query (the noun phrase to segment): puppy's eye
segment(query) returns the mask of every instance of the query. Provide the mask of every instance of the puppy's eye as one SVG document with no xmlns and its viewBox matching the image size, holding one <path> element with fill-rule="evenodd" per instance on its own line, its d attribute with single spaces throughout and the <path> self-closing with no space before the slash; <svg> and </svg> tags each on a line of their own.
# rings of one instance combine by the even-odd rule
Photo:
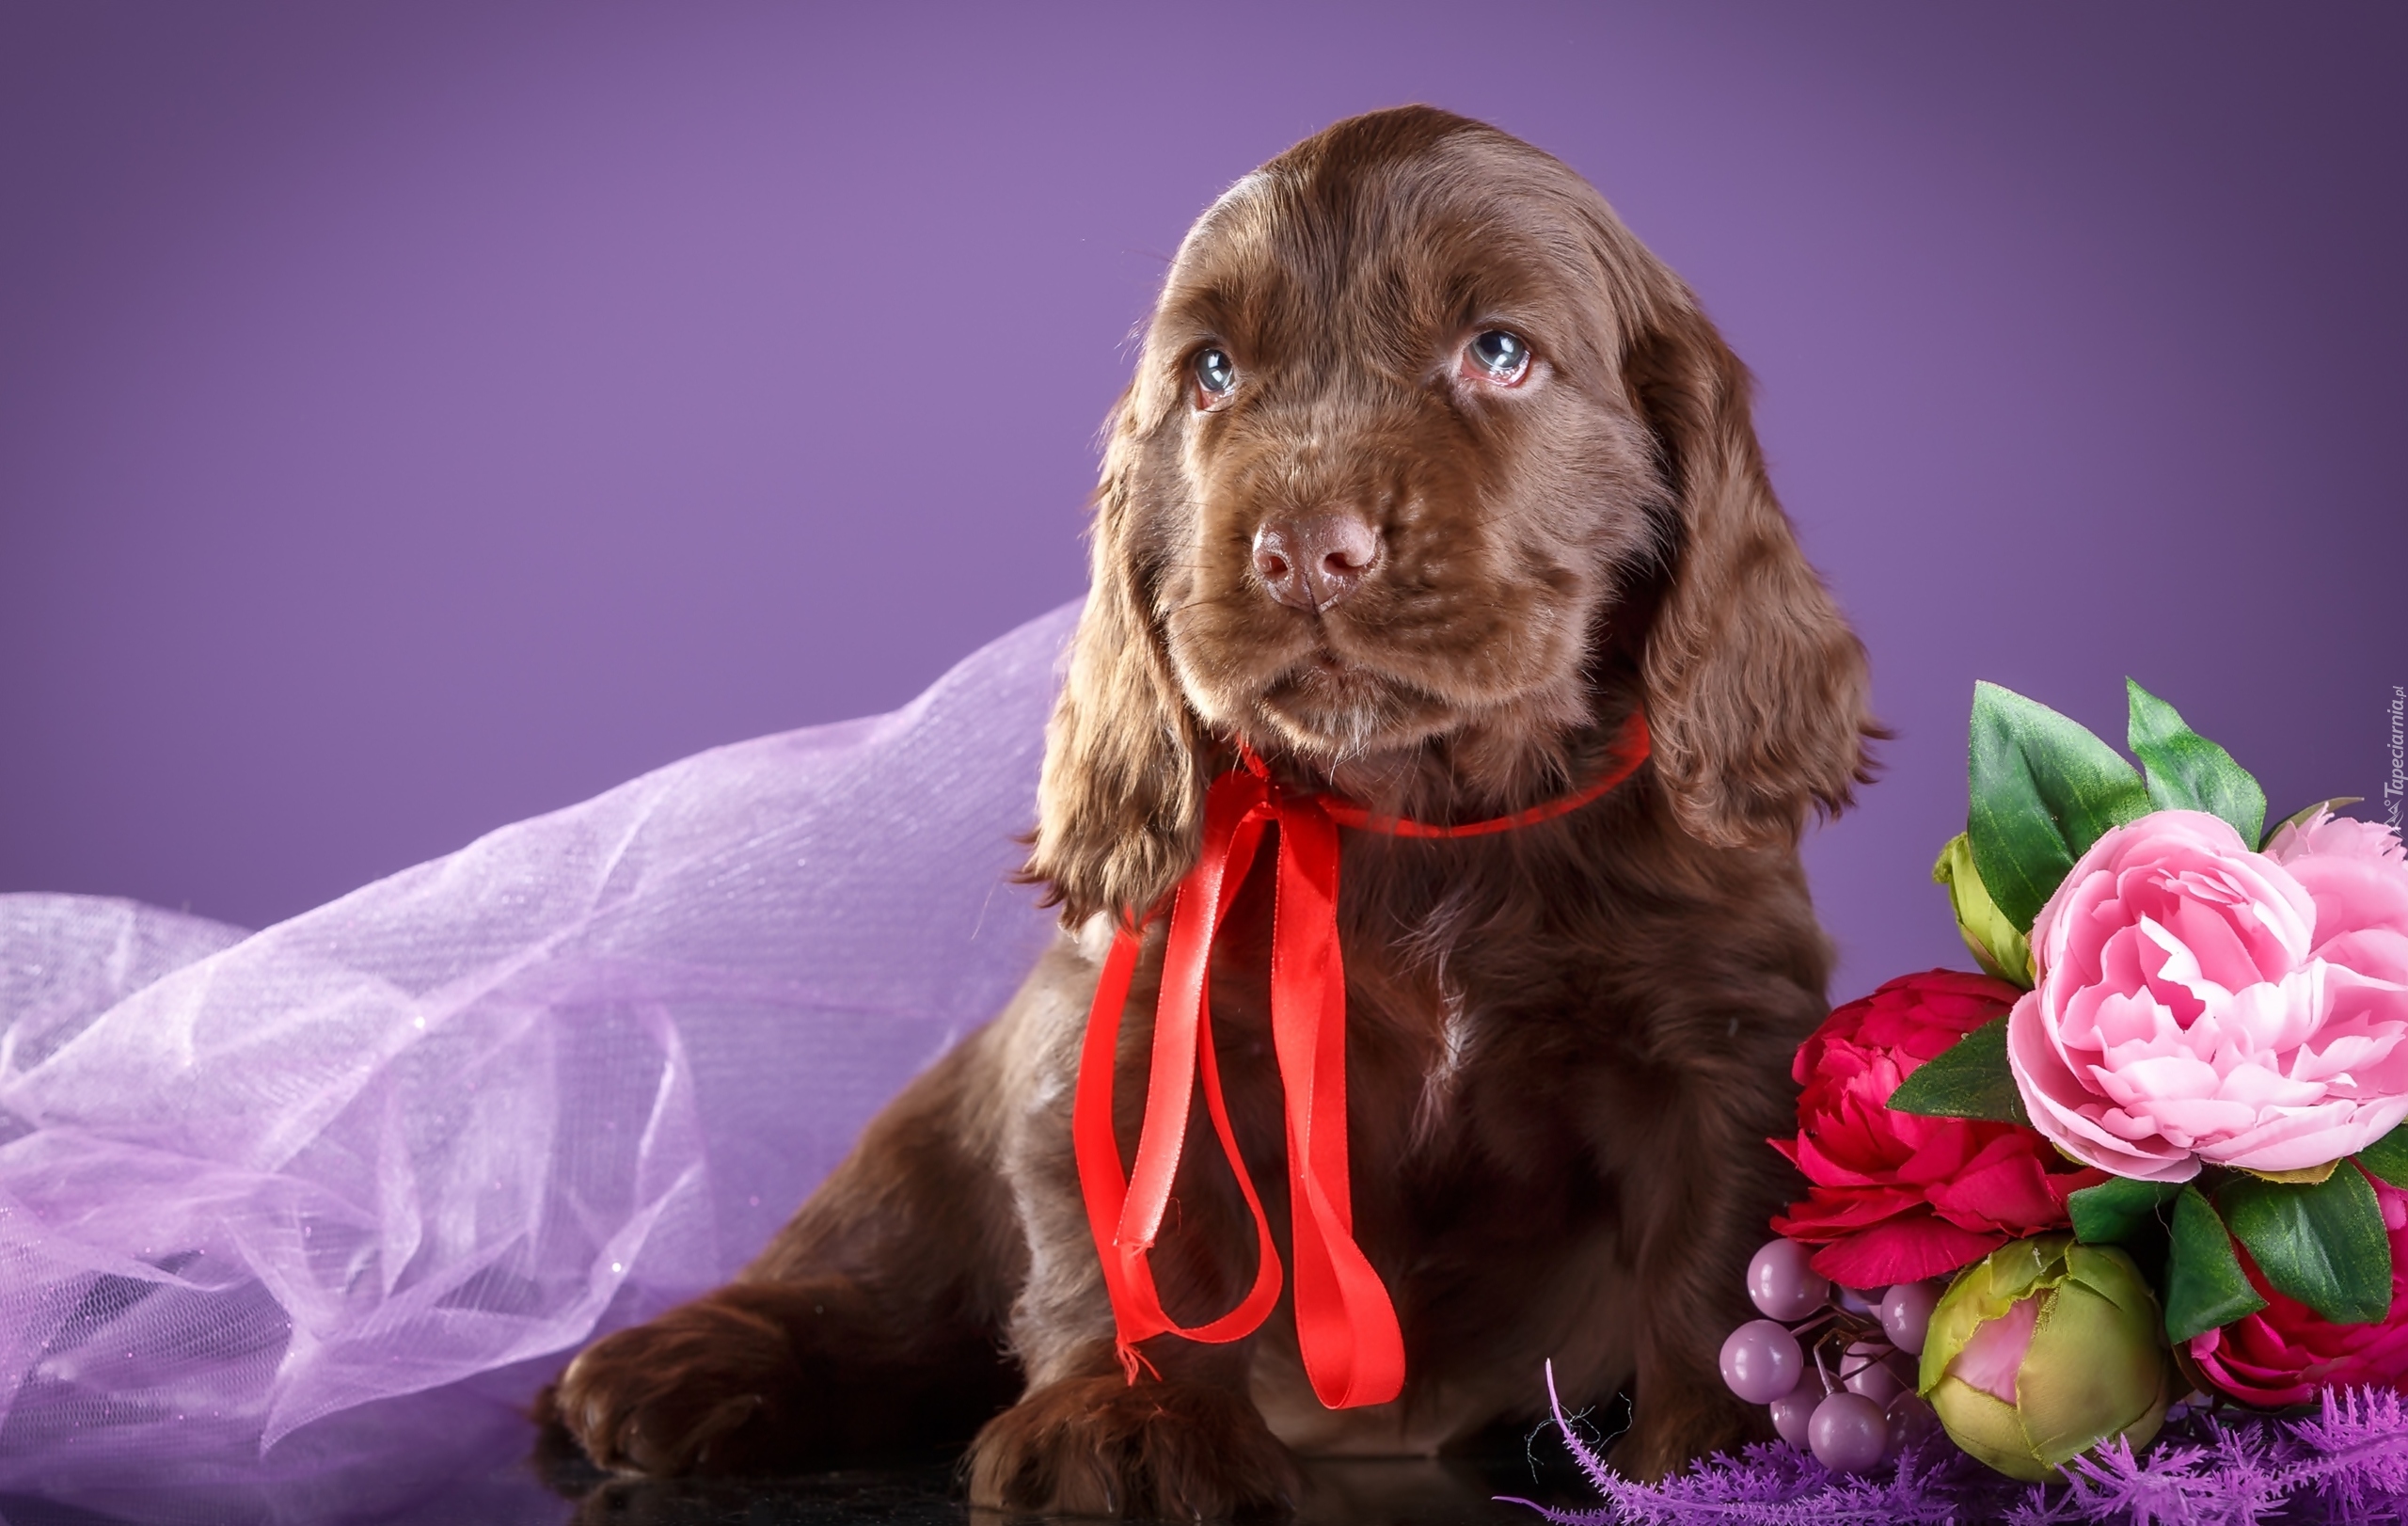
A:
<svg viewBox="0 0 2408 1526">
<path fill-rule="evenodd" d="M 1220 348 L 1206 348 L 1196 357 L 1193 367 L 1204 405 L 1228 396 L 1234 389 L 1236 374 L 1234 361 Z"/>
<path fill-rule="evenodd" d="M 1464 368 L 1466 375 L 1497 385 L 1510 387 L 1519 384 L 1528 374 L 1531 358 L 1529 346 L 1520 336 L 1506 330 L 1496 329 L 1482 332 L 1472 339 L 1465 348 Z"/>
</svg>

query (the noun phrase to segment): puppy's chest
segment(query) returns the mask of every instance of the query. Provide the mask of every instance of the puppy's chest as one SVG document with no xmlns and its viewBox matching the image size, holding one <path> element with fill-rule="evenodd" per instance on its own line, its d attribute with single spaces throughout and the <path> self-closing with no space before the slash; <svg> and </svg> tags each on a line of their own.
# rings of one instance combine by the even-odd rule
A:
<svg viewBox="0 0 2408 1526">
<path fill-rule="evenodd" d="M 1610 1092 L 1614 1075 L 1634 1072 L 1629 1033 L 1609 993 L 1623 983 L 1578 945 L 1548 939 L 1532 928 L 1490 948 L 1468 937 L 1439 943 L 1414 934 L 1431 919 L 1351 905 L 1341 922 L 1345 990 L 1346 1104 L 1358 1197 L 1391 1189 L 1424 1197 L 1458 1181 L 1493 1184 L 1497 1177 L 1557 1179 L 1578 1165 L 1580 1122 Z M 1209 962 L 1212 1029 L 1248 1152 L 1275 1158 L 1284 1148 L 1281 1092 L 1273 1040 L 1272 984 L 1273 900 L 1265 876 L 1256 874 L 1236 899 Z"/>
<path fill-rule="evenodd" d="M 1423 1201 L 1457 1186 L 1493 1186 L 1501 1178 L 1558 1177 L 1580 1164 L 1579 1122 L 1623 1063 L 1613 1015 L 1552 990 L 1497 989 L 1477 978 L 1454 978 L 1445 969 L 1360 954 L 1349 959 L 1345 1022 L 1346 1103 L 1358 1196 L 1398 1193 Z M 1283 1086 L 1274 1056 L 1267 960 L 1250 960 L 1242 945 L 1214 961 L 1212 1022 L 1238 1110 L 1261 1125 L 1248 1131 L 1267 1152 L 1282 1148 L 1276 1122 Z"/>
</svg>

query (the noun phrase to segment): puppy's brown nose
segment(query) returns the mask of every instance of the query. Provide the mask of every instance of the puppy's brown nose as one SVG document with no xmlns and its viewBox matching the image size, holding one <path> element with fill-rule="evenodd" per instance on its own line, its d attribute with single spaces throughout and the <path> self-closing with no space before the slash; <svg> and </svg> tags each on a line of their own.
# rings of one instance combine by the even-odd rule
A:
<svg viewBox="0 0 2408 1526">
<path fill-rule="evenodd" d="M 1326 612 L 1354 592 L 1378 558 L 1380 543 L 1377 532 L 1366 520 L 1351 513 L 1334 512 L 1266 522 L 1258 530 L 1253 542 L 1253 564 L 1266 587 L 1278 602 L 1308 612 Z"/>
</svg>

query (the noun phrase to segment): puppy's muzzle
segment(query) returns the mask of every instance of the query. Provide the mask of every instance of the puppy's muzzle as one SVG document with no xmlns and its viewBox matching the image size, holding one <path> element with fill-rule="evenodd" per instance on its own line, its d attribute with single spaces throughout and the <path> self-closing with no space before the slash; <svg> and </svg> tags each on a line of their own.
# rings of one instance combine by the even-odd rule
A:
<svg viewBox="0 0 2408 1526">
<path fill-rule="evenodd" d="M 1382 545 L 1377 530 L 1359 515 L 1344 512 L 1325 512 L 1298 517 L 1268 520 L 1257 531 L 1253 542 L 1253 566 L 1267 591 L 1278 602 L 1312 613 L 1325 612 L 1352 595 L 1375 569 Z"/>
</svg>

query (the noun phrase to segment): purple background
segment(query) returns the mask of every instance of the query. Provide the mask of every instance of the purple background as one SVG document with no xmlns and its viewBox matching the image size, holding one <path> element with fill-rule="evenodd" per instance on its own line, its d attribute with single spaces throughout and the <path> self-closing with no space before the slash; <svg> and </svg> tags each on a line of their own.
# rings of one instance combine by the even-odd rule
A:
<svg viewBox="0 0 2408 1526">
<path fill-rule="evenodd" d="M 0 2 L 0 888 L 118 892 L 256 926 L 708 744 L 895 706 L 977 644 L 1078 593 L 1094 437 L 1166 255 L 1196 211 L 1254 163 L 1345 113 L 1419 98 L 1494 120 L 1572 162 L 1693 285 L 1763 382 L 1762 432 L 1800 533 L 1873 649 L 1890 777 L 1811 849 L 1822 906 L 1847 956 L 1836 994 L 1959 954 L 1927 864 L 1963 817 L 1963 717 L 1975 676 L 2005 681 L 2120 739 L 2120 675 L 2136 675 L 2259 771 L 2277 808 L 2381 787 L 2389 686 L 2408 681 L 2396 544 L 2408 313 L 2408 12 L 2394 7 L 1494 6 L 920 7 L 409 4 Z"/>
</svg>

